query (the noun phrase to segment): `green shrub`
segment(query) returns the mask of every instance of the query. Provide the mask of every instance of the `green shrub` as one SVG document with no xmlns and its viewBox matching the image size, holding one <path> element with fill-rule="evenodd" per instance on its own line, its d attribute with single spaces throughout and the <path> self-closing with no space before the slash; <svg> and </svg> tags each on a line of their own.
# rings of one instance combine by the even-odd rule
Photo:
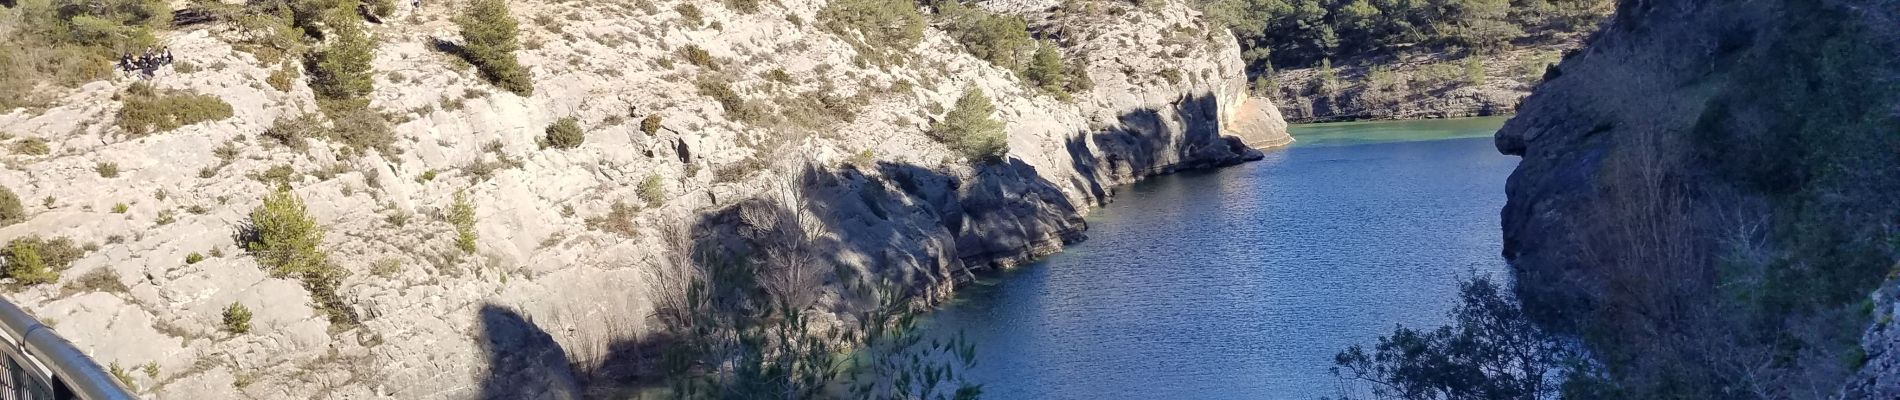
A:
<svg viewBox="0 0 1900 400">
<path fill-rule="evenodd" d="M 1486 73 L 1483 65 L 1480 59 L 1475 56 L 1466 57 L 1463 64 L 1464 70 L 1464 79 L 1467 84 L 1473 86 L 1480 86 L 1485 84 L 1486 80 Z"/>
<path fill-rule="evenodd" d="M 326 232 L 308 214 L 303 200 L 285 186 L 280 186 L 277 190 L 265 196 L 262 203 L 251 212 L 244 245 L 256 258 L 259 264 L 266 268 L 275 276 L 281 277 L 306 274 L 328 268 L 327 256 L 318 249 Z"/>
<path fill-rule="evenodd" d="M 7 34 L 0 35 L 0 94 L 0 110 L 9 110 L 15 107 L 50 104 L 58 98 L 40 93 L 43 87 L 69 87 L 113 76 L 118 71 L 112 66 L 121 49 L 139 49 L 157 43 L 152 30 L 169 26 L 171 14 L 168 0 L 58 0 L 4 0 Z"/>
<path fill-rule="evenodd" d="M 630 237 L 637 235 L 637 228 L 633 223 L 634 216 L 638 208 L 622 202 L 617 202 L 610 207 L 610 212 L 604 216 L 588 218 L 585 222 L 589 229 L 597 230 L 619 234 L 623 236 Z"/>
<path fill-rule="evenodd" d="M 36 235 L 12 240 L 4 249 L 0 249 L 0 258 L 6 262 L 4 271 L 5 277 L 14 279 L 18 284 L 31 285 L 55 282 L 59 279 L 60 273 L 85 254 L 83 250 L 78 247 L 68 238 L 42 239 Z"/>
<path fill-rule="evenodd" d="M 980 89 L 972 87 L 956 103 L 954 109 L 948 112 L 942 120 L 933 124 L 931 128 L 932 136 L 975 163 L 1001 158 L 1007 151 L 1007 138 L 1004 123 L 994 120 L 991 116 L 995 111 L 993 104 Z"/>
<path fill-rule="evenodd" d="M 1061 94 L 1066 93 L 1068 74 L 1063 64 L 1062 60 L 1053 43 L 1045 42 L 1037 46 L 1036 51 L 1025 71 L 1024 75 L 1031 83 L 1047 92 Z"/>
<path fill-rule="evenodd" d="M 543 146 L 563 149 L 571 149 L 579 147 L 585 141 L 585 136 L 576 118 L 572 117 L 565 117 L 550 125 L 545 130 L 546 135 L 543 141 Z"/>
<path fill-rule="evenodd" d="M 401 260 L 394 258 L 385 258 L 377 261 L 372 264 L 371 273 L 376 276 L 387 277 L 395 275 L 401 271 Z"/>
<path fill-rule="evenodd" d="M 389 17 L 395 10 L 396 4 L 394 0 L 364 0 L 364 4 L 368 6 L 371 12 L 378 17 Z"/>
<path fill-rule="evenodd" d="M 300 178 L 293 167 L 286 165 L 276 165 L 262 172 L 252 176 L 255 180 L 274 186 L 286 186 L 296 181 Z"/>
<path fill-rule="evenodd" d="M 374 90 L 372 61 L 375 42 L 352 21 L 345 24 L 338 24 L 333 31 L 331 44 L 311 56 L 310 82 L 317 95 L 330 100 L 348 100 L 364 98 Z"/>
<path fill-rule="evenodd" d="M 129 210 L 129 206 L 125 203 L 116 203 L 112 208 L 112 212 L 116 214 L 126 214 Z"/>
<path fill-rule="evenodd" d="M 840 0 L 829 3 L 819 14 L 818 18 L 824 28 L 848 42 L 864 56 L 877 61 L 882 61 L 916 46 L 922 39 L 925 26 L 924 19 L 913 0 Z"/>
<path fill-rule="evenodd" d="M 758 112 L 745 102 L 744 98 L 733 90 L 728 83 L 714 78 L 703 78 L 696 85 L 701 94 L 712 98 L 719 103 L 729 118 L 741 121 L 749 121 L 758 116 Z"/>
<path fill-rule="evenodd" d="M 530 96 L 533 91 L 533 85 L 528 71 L 518 63 L 515 53 L 518 49 L 518 22 L 510 13 L 505 0 L 474 0 L 465 13 L 456 19 L 464 40 L 463 53 L 470 63 L 474 64 L 491 83 L 522 96 Z"/>
<path fill-rule="evenodd" d="M 20 198 L 9 188 L 0 184 L 0 227 L 6 226 L 21 222 L 25 220 L 27 216 Z"/>
<path fill-rule="evenodd" d="M 475 209 L 463 191 L 456 191 L 448 215 L 449 222 L 454 226 L 457 234 L 456 246 L 465 252 L 474 253 L 477 249 L 477 233 L 475 229 L 476 220 Z"/>
<path fill-rule="evenodd" d="M 1035 43 L 1028 34 L 1026 22 L 1018 16 L 990 13 L 979 8 L 952 1 L 941 3 L 939 13 L 949 21 L 945 28 L 951 36 L 955 38 L 972 54 L 1003 68 L 1015 70 L 1023 64 L 1025 54 Z"/>
<path fill-rule="evenodd" d="M 695 29 L 699 28 L 705 25 L 701 10 L 695 5 L 690 2 L 683 2 L 675 7 L 675 11 L 681 16 L 682 21 L 687 27 Z"/>
<path fill-rule="evenodd" d="M 185 257 L 185 263 L 189 265 L 198 263 L 204 260 L 206 258 L 201 253 L 194 252 Z"/>
<path fill-rule="evenodd" d="M 234 302 L 225 308 L 222 314 L 223 324 L 223 330 L 233 334 L 241 334 L 248 333 L 251 327 L 250 322 L 253 315 L 247 306 Z"/>
<path fill-rule="evenodd" d="M 113 293 L 125 293 L 129 291 L 129 287 L 124 283 L 121 276 L 111 268 L 101 267 L 82 275 L 76 280 L 65 285 L 64 291 L 69 292 L 84 292 L 82 291 Z"/>
<path fill-rule="evenodd" d="M 355 153 L 361 154 L 373 149 L 386 156 L 399 154 L 401 150 L 395 147 L 396 138 L 386 116 L 373 110 L 358 107 L 346 110 L 335 110 L 328 113 L 332 119 L 332 128 L 327 131 L 329 137 L 342 143 Z"/>
<path fill-rule="evenodd" d="M 270 127 L 259 135 L 264 138 L 271 139 L 276 143 L 298 149 L 306 147 L 306 139 L 323 136 L 325 129 L 319 116 L 315 114 L 303 114 L 298 116 L 289 118 L 277 118 Z"/>
<path fill-rule="evenodd" d="M 279 91 L 288 92 L 292 89 L 293 80 L 297 78 L 297 74 L 292 63 L 284 62 L 279 68 L 273 69 L 272 73 L 266 78 L 266 82 L 271 87 Z"/>
<path fill-rule="evenodd" d="M 36 137 L 26 137 L 12 144 L 11 151 L 16 154 L 32 156 L 38 156 L 45 155 L 50 153 L 50 147 L 44 139 Z"/>
<path fill-rule="evenodd" d="M 126 133 L 135 136 L 171 130 L 187 125 L 210 121 L 222 120 L 233 116 L 233 108 L 223 100 L 213 96 L 171 91 L 161 93 L 140 81 L 131 86 L 123 97 L 124 105 L 118 113 L 116 125 Z"/>
<path fill-rule="evenodd" d="M 132 391 L 137 392 L 139 388 L 131 374 L 115 362 L 109 363 L 108 371 L 113 376 L 128 389 Z"/>
<path fill-rule="evenodd" d="M 662 117 L 656 114 L 650 115 L 643 119 L 641 123 L 641 131 L 650 136 L 656 135 L 662 127 Z"/>
<path fill-rule="evenodd" d="M 760 7 L 759 0 L 724 0 L 725 5 L 743 14 L 750 14 L 759 11 Z"/>
<path fill-rule="evenodd" d="M 680 50 L 680 56 L 689 63 L 693 65 L 712 70 L 718 70 L 719 66 L 716 59 L 711 56 L 710 53 L 696 45 L 688 44 Z"/>
<path fill-rule="evenodd" d="M 638 197 L 650 207 L 655 207 L 664 204 L 665 200 L 665 190 L 661 178 L 656 174 L 648 174 L 642 181 L 638 187 Z"/>
<path fill-rule="evenodd" d="M 95 170 L 98 175 L 104 178 L 116 178 L 119 174 L 120 170 L 117 164 L 112 162 L 100 162 L 95 165 Z"/>
</svg>

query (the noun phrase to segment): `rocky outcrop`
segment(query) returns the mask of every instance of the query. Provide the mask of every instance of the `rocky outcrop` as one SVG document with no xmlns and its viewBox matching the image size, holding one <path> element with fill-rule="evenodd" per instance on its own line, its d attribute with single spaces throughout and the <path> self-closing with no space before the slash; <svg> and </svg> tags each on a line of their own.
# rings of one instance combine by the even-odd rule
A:
<svg viewBox="0 0 1900 400">
<path fill-rule="evenodd" d="M 1715 3 L 1667 1 L 1623 1 L 1614 20 L 1582 50 L 1564 60 L 1495 137 L 1500 152 L 1524 157 L 1507 184 L 1508 203 L 1502 213 L 1504 255 L 1516 273 L 1516 289 L 1528 313 L 1555 332 L 1579 335 L 1610 372 L 1624 397 L 1750 398 L 1822 398 L 1839 394 L 1830 389 L 1852 381 L 1851 398 L 1892 398 L 1893 350 L 1884 318 L 1873 320 L 1857 307 L 1895 265 L 1893 229 L 1900 194 L 1896 126 L 1892 78 L 1900 74 L 1892 58 L 1896 10 L 1889 5 L 1860 1 Z"/>
<path fill-rule="evenodd" d="M 234 117 L 141 137 L 122 135 L 110 122 L 132 77 L 85 84 L 52 108 L 0 113 L 0 131 L 50 141 L 50 155 L 6 154 L 0 181 L 28 201 L 28 221 L 0 228 L 0 241 L 37 234 L 97 245 L 53 283 L 7 295 L 104 363 L 157 366 L 132 378 L 143 392 L 162 398 L 402 398 L 542 397 L 572 394 L 603 360 L 641 352 L 617 345 L 651 332 L 653 270 L 667 250 L 662 231 L 674 226 L 717 223 L 730 206 L 792 187 L 806 195 L 840 266 L 912 280 L 943 295 L 971 270 L 1021 262 L 1081 238 L 1087 210 L 1110 199 L 1115 187 L 1155 174 L 1243 162 L 1290 140 L 1271 103 L 1247 96 L 1239 51 L 1232 38 L 1175 1 L 1148 8 L 1104 0 L 1089 13 L 1032 4 L 1013 7 L 1041 30 L 1060 28 L 1064 57 L 1087 65 L 1093 88 L 1065 102 L 1024 84 L 1017 74 L 971 56 L 941 31 L 930 30 L 902 64 L 862 63 L 852 45 L 817 25 L 823 1 L 775 2 L 747 15 L 712 1 L 694 1 L 706 24 L 692 27 L 675 9 L 648 9 L 609 2 L 511 1 L 523 30 L 521 60 L 536 79 L 535 95 L 523 98 L 494 88 L 430 43 L 457 36 L 450 9 L 428 1 L 369 28 L 379 41 L 372 105 L 393 117 L 397 151 L 355 154 L 327 139 L 302 149 L 275 144 L 261 136 L 276 120 L 316 111 L 311 89 L 299 79 L 282 91 L 266 83 L 276 66 L 234 45 L 242 35 L 226 25 L 164 34 L 180 65 L 162 69 L 151 85 L 215 96 L 234 106 Z M 272 186 L 259 176 L 279 165 L 292 168 L 291 185 L 329 235 L 322 246 L 345 271 L 340 296 L 363 320 L 354 327 L 328 324 L 298 281 L 270 276 L 236 243 L 235 232 Z M 926 127 L 971 86 L 991 95 L 1010 136 L 1007 160 L 971 167 L 925 133 Z M 744 99 L 789 115 L 831 121 L 820 128 L 732 118 L 694 86 L 701 79 L 725 80 Z M 477 251 L 459 251 L 445 210 L 459 191 L 476 206 Z M 587 131 L 584 145 L 566 150 L 536 146 L 546 126 L 571 116 Z M 221 310 L 233 302 L 254 310 L 251 334 L 220 332 Z M 115 272 L 128 289 L 99 291 L 72 283 L 95 270 Z M 674 61 L 687 44 L 713 56 L 717 68 Z M 662 188 L 659 201 L 642 208 L 641 185 L 652 179 Z M 847 107 L 813 111 L 798 102 L 829 96 Z M 639 125 L 648 116 L 661 116 L 661 128 L 649 136 Z M 93 171 L 102 161 L 118 164 L 116 178 Z"/>
<path fill-rule="evenodd" d="M 1273 85 L 1272 94 L 1288 121 L 1299 123 L 1357 120 L 1398 120 L 1508 115 L 1516 112 L 1520 103 L 1545 76 L 1545 67 L 1559 60 L 1560 55 L 1578 49 L 1582 37 L 1566 37 L 1535 45 L 1516 47 L 1490 54 L 1464 56 L 1453 53 L 1410 54 L 1402 56 L 1383 55 L 1356 60 L 1339 60 L 1334 64 L 1332 86 L 1325 85 L 1321 68 L 1284 69 L 1261 82 Z M 1458 57 L 1475 57 L 1478 62 L 1474 67 L 1468 59 Z"/>
</svg>

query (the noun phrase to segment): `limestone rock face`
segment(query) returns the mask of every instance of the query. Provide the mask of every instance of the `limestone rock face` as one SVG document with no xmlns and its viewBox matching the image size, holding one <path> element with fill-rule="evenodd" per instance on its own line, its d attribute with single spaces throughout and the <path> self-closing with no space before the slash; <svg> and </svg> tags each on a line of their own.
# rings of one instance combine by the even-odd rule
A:
<svg viewBox="0 0 1900 400">
<path fill-rule="evenodd" d="M 283 146 L 261 136 L 276 120 L 318 111 L 310 87 L 300 79 L 282 91 L 265 83 L 276 67 L 237 47 L 238 33 L 220 25 L 163 35 L 183 67 L 160 70 L 151 85 L 217 96 L 234 106 L 236 116 L 136 138 L 116 131 L 111 122 L 122 104 L 113 97 L 137 78 L 94 82 L 67 92 L 55 107 L 0 112 L 0 131 L 50 141 L 50 155 L 5 154 L 0 182 L 26 200 L 29 220 L 0 228 L 0 240 L 36 235 L 98 245 L 63 273 L 62 281 L 7 295 L 105 364 L 158 366 L 156 375 L 133 374 L 141 391 L 158 398 L 560 398 L 578 395 L 590 380 L 629 378 L 625 373 L 594 368 L 631 351 L 615 345 L 652 333 L 654 268 L 667 254 L 662 232 L 672 227 L 729 228 L 733 204 L 795 191 L 821 220 L 836 264 L 908 280 L 940 297 L 973 270 L 1020 262 L 1083 238 L 1085 212 L 1109 199 L 1115 187 L 1153 174 L 1243 162 L 1291 141 L 1272 103 L 1249 97 L 1235 40 L 1178 1 L 1142 8 L 1105 0 L 1093 15 L 1029 1 L 1006 9 L 1056 37 L 1066 59 L 1084 64 L 1094 87 L 1065 102 L 1026 84 L 1018 74 L 976 58 L 943 32 L 932 29 L 904 62 L 884 66 L 860 62 L 852 45 L 816 23 L 825 1 L 767 2 L 758 13 L 740 14 L 713 0 L 689 0 L 703 11 L 705 24 L 691 27 L 672 8 L 648 10 L 615 2 L 528 1 L 510 2 L 523 30 L 519 57 L 535 78 L 535 95 L 523 98 L 495 88 L 429 43 L 459 36 L 446 3 L 425 2 L 369 27 L 378 40 L 372 106 L 391 115 L 397 151 L 351 151 L 331 139 L 310 140 L 306 149 Z M 328 233 L 322 247 L 347 274 L 339 294 L 362 323 L 332 326 L 317 311 L 300 281 L 270 277 L 238 243 L 236 232 L 272 187 L 261 174 L 284 165 L 292 169 L 291 186 Z M 971 86 L 990 94 L 1008 131 L 1009 157 L 973 166 L 929 136 L 927 128 Z M 831 120 L 816 129 L 778 120 L 736 120 L 695 86 L 702 80 L 726 81 L 740 96 L 789 117 Z M 458 250 L 447 210 L 459 191 L 475 206 L 477 251 Z M 567 116 L 581 121 L 586 142 L 572 150 L 537 146 L 547 125 Z M 114 270 L 129 290 L 105 292 L 63 288 L 93 270 Z M 255 312 L 248 334 L 221 332 L 221 310 L 236 302 Z M 851 100 L 848 113 L 799 107 L 822 95 Z M 677 55 L 689 44 L 712 54 L 718 68 L 691 65 Z M 110 179 L 93 171 L 97 162 L 115 162 L 122 172 Z M 640 126 L 648 116 L 660 116 L 660 129 L 649 135 Z M 642 196 L 649 180 L 660 188 L 656 197 Z"/>
<path fill-rule="evenodd" d="M 1497 149 L 1523 159 L 1507 182 L 1507 204 L 1502 211 L 1503 255 L 1515 271 L 1516 290 L 1528 313 L 1559 333 L 1584 334 L 1592 353 L 1616 365 L 1621 383 L 1665 385 L 1663 376 L 1693 376 L 1675 390 L 1726 390 L 1735 395 L 1669 392 L 1691 397 L 1832 398 L 1844 382 L 1846 398 L 1895 398 L 1900 348 L 1890 324 L 1895 250 L 1891 241 L 1900 187 L 1893 165 L 1900 162 L 1891 76 L 1900 75 L 1892 60 L 1895 8 L 1866 1 L 1709 3 L 1661 0 L 1621 2 L 1615 19 L 1578 52 L 1564 59 L 1495 136 Z M 1877 287 L 1885 287 L 1867 314 L 1855 305 Z M 1866 355 L 1866 364 L 1842 363 Z M 1692 365 L 1697 371 L 1669 370 Z"/>
</svg>

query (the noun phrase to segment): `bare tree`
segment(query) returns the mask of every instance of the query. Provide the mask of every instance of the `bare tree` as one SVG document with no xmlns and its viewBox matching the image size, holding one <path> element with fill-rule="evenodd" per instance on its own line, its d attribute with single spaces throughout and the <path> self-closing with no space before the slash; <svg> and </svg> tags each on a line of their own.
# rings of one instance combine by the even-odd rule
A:
<svg viewBox="0 0 1900 400">
<path fill-rule="evenodd" d="M 824 235 L 817 217 L 810 209 L 801 187 L 786 181 L 777 181 L 762 201 L 742 203 L 738 214 L 745 225 L 741 232 L 754 246 L 753 262 L 760 268 L 759 284 L 775 299 L 791 310 L 803 310 L 815 303 L 824 282 L 824 275 L 832 270 L 824 255 L 819 242 Z"/>
</svg>

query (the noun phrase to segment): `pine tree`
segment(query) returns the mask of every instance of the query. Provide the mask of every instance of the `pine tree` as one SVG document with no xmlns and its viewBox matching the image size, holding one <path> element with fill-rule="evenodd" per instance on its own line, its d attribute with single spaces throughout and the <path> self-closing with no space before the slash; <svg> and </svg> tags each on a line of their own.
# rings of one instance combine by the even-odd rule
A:
<svg viewBox="0 0 1900 400">
<path fill-rule="evenodd" d="M 312 71 L 313 87 L 322 97 L 333 99 L 361 99 L 373 91 L 372 65 L 374 45 L 371 38 L 361 29 L 352 25 L 339 25 L 333 34 L 335 38 L 333 43 L 316 54 L 316 69 Z"/>
<path fill-rule="evenodd" d="M 518 63 L 515 53 L 518 49 L 518 21 L 511 15 L 505 0 L 475 0 L 464 15 L 457 19 L 465 42 L 463 50 L 469 61 L 477 66 L 488 80 L 498 86 L 522 96 L 532 95 L 533 85 L 528 72 Z"/>
<path fill-rule="evenodd" d="M 1025 76 L 1035 85 L 1051 93 L 1063 93 L 1066 84 L 1063 63 L 1060 55 L 1056 50 L 1054 45 L 1045 41 L 1037 46 L 1037 50 L 1025 71 Z"/>
<path fill-rule="evenodd" d="M 1000 158 L 1006 154 L 1008 145 L 1003 123 L 995 120 L 990 116 L 996 111 L 993 104 L 981 90 L 973 87 L 967 91 L 956 103 L 954 108 L 943 119 L 932 126 L 932 133 L 938 139 L 973 162 L 983 162 Z"/>
<path fill-rule="evenodd" d="M 245 247 L 255 254 L 259 264 L 269 268 L 274 276 L 301 275 L 321 270 L 327 264 L 326 255 L 317 250 L 325 234 L 314 219 L 308 216 L 304 201 L 286 187 L 281 187 L 264 198 L 262 204 L 250 213 L 252 237 Z"/>
</svg>

